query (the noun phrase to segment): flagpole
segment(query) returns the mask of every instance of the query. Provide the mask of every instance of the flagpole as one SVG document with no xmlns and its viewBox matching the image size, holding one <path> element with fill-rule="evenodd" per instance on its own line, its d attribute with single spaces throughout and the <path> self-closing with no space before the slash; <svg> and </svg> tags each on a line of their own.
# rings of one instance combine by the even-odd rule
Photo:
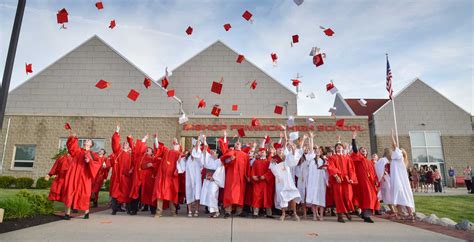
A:
<svg viewBox="0 0 474 242">
<path fill-rule="evenodd" d="M 390 98 L 392 103 L 393 113 L 395 129 L 396 142 L 398 147 L 400 146 L 399 141 L 398 134 L 397 121 L 396 114 L 395 103 L 394 98 L 392 94 L 390 94 Z M 386 53 L 387 63 L 387 69 L 388 67 L 388 53 Z M 392 84 L 390 84 L 392 91 L 393 89 Z"/>
</svg>

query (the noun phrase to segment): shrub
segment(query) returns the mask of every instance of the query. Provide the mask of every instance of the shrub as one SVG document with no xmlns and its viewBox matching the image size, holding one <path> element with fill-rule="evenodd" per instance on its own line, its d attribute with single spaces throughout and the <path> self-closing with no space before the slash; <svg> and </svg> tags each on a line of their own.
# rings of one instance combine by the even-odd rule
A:
<svg viewBox="0 0 474 242">
<path fill-rule="evenodd" d="M 43 189 L 50 188 L 54 179 L 52 178 L 50 178 L 47 182 L 44 177 L 39 177 L 36 182 L 36 184 L 35 188 L 39 189 Z"/>
<path fill-rule="evenodd" d="M 34 182 L 35 181 L 31 178 L 25 177 L 19 177 L 21 178 L 17 178 L 15 182 L 15 188 L 20 189 L 27 189 L 31 188 Z"/>
<path fill-rule="evenodd" d="M 22 190 L 15 195 L 17 197 L 21 197 L 27 199 L 34 212 L 34 214 L 43 215 L 51 214 L 54 212 L 53 203 L 52 201 L 49 201 L 46 195 L 35 194 L 26 190 Z"/>
<path fill-rule="evenodd" d="M 110 180 L 106 180 L 104 185 L 105 187 L 105 191 L 110 191 Z"/>
<path fill-rule="evenodd" d="M 12 185 L 15 184 L 15 179 L 16 181 L 15 177 L 9 176 L 0 176 L 0 188 L 11 188 Z"/>
<path fill-rule="evenodd" d="M 18 196 L 14 196 L 6 199 L 0 200 L 0 207 L 5 209 L 4 219 L 22 218 L 34 216 L 34 209 L 26 198 Z"/>
</svg>

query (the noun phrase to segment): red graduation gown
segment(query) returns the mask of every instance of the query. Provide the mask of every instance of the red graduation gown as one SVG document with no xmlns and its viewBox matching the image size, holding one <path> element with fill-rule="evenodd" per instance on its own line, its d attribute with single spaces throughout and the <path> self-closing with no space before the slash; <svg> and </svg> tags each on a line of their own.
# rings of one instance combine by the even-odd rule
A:
<svg viewBox="0 0 474 242">
<path fill-rule="evenodd" d="M 112 171 L 111 184 L 110 195 L 112 198 L 116 198 L 119 203 L 128 203 L 131 201 L 130 196 L 130 192 L 132 180 L 132 175 L 129 171 L 133 168 L 132 159 L 132 154 L 131 150 L 125 152 L 122 148 L 120 141 L 120 136 L 116 131 L 112 137 L 113 160 L 111 160 Z"/>
<path fill-rule="evenodd" d="M 222 161 L 225 167 L 225 176 L 224 203 L 224 207 L 227 207 L 233 205 L 243 206 L 244 204 L 246 185 L 247 182 L 246 177 L 250 177 L 250 167 L 249 158 L 248 154 L 242 151 L 233 150 L 229 151 L 221 157 L 221 161 Z M 229 162 L 224 162 L 233 155 L 235 159 Z"/>
<path fill-rule="evenodd" d="M 98 157 L 99 162 L 100 164 L 100 168 L 92 185 L 92 192 L 94 193 L 98 193 L 100 190 L 104 182 L 108 177 L 109 172 L 110 168 L 110 161 L 107 157 L 103 156 L 105 157 Z M 103 169 L 102 165 L 104 161 L 106 163 L 106 167 L 104 168 Z"/>
<path fill-rule="evenodd" d="M 377 193 L 377 177 L 375 171 L 374 166 L 372 161 L 368 159 L 358 152 L 359 153 L 352 153 L 351 157 L 353 161 L 358 183 L 356 186 L 358 188 L 354 190 L 354 195 L 357 199 L 358 203 L 358 207 L 362 209 L 362 210 L 367 209 L 375 210 L 377 206 L 377 200 L 378 202 Z"/>
<path fill-rule="evenodd" d="M 153 193 L 155 178 L 155 172 L 157 165 L 157 159 L 153 156 L 155 155 L 147 155 L 145 154 L 143 159 L 141 161 L 141 177 L 142 185 L 140 201 L 143 204 L 154 206 L 156 206 L 156 201 L 153 200 Z M 152 165 L 151 167 L 147 167 L 148 162 L 149 163 L 153 164 Z"/>
<path fill-rule="evenodd" d="M 155 177 L 155 181 L 152 200 L 161 200 L 172 201 L 176 204 L 178 201 L 178 194 L 179 188 L 178 173 L 176 167 L 177 162 L 181 156 L 181 154 L 179 151 L 171 150 L 163 145 L 160 145 L 156 152 L 156 156 L 161 158 L 162 160 L 157 167 L 157 173 Z"/>
<path fill-rule="evenodd" d="M 274 201 L 275 179 L 274 175 L 269 168 L 270 160 L 268 159 L 256 159 L 252 165 L 250 177 L 257 176 L 259 177 L 264 175 L 265 179 L 256 181 L 252 180 L 253 185 L 252 188 L 252 199 L 251 206 L 255 208 L 272 208 Z"/>
<path fill-rule="evenodd" d="M 70 207 L 81 210 L 89 210 L 92 183 L 100 167 L 97 154 L 89 150 L 82 149 L 79 146 L 77 137 L 70 136 L 67 141 L 66 145 L 69 153 L 72 157 L 72 161 L 67 173 L 64 185 L 64 191 L 62 200 L 67 208 L 72 208 Z M 86 155 L 90 160 L 87 164 L 85 161 Z"/>
<path fill-rule="evenodd" d="M 147 146 L 140 140 L 136 140 L 136 144 L 133 148 L 132 152 L 133 160 L 132 186 L 131 189 L 130 194 L 130 198 L 133 199 L 138 199 L 140 194 L 140 188 L 142 184 L 142 177 L 141 172 L 142 174 L 141 164 L 143 159 L 144 159 Z"/>
<path fill-rule="evenodd" d="M 352 161 L 350 157 L 346 155 L 340 155 L 336 154 L 329 157 L 327 164 L 328 165 L 329 183 L 332 188 L 333 196 L 336 207 L 336 213 L 347 213 L 354 210 L 353 202 L 352 201 L 353 197 L 352 186 L 348 181 L 351 180 L 355 183 L 357 183 Z M 338 184 L 334 176 L 336 174 L 341 178 L 342 182 Z"/>
<path fill-rule="evenodd" d="M 72 157 L 68 155 L 63 155 L 56 160 L 48 174 L 50 176 L 56 175 L 55 179 L 54 179 L 50 188 L 50 192 L 48 198 L 49 200 L 54 201 L 61 201 L 62 193 L 67 172 L 69 168 L 70 164 L 72 160 Z"/>
</svg>

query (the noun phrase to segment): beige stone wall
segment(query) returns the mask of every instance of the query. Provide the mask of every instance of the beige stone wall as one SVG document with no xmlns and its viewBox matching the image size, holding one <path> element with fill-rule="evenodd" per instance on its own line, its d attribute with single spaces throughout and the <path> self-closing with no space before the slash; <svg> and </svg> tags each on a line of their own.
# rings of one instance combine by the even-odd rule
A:
<svg viewBox="0 0 474 242">
<path fill-rule="evenodd" d="M 105 147 L 108 153 L 111 153 L 110 138 L 115 130 L 115 125 L 119 122 L 121 126 L 121 133 L 123 138 L 130 133 L 137 138 L 142 138 L 145 133 L 158 133 L 160 140 L 169 145 L 173 137 L 191 137 L 199 135 L 199 131 L 193 131 L 183 130 L 183 126 L 178 124 L 178 118 L 130 118 L 126 117 L 118 118 L 88 117 L 59 117 L 37 116 L 6 116 L 5 124 L 0 141 L 0 157 L 2 157 L 8 120 L 11 117 L 8 139 L 5 151 L 2 175 L 11 175 L 17 177 L 31 177 L 35 179 L 46 174 L 54 162 L 50 159 L 58 152 L 60 138 L 67 137 L 68 133 L 63 127 L 65 123 L 69 122 L 80 138 L 105 138 Z M 319 126 L 323 126 L 327 129 L 335 129 L 335 120 L 331 117 L 316 117 L 315 130 L 316 137 L 315 141 L 318 145 L 331 146 L 337 141 L 337 136 L 341 134 L 341 141 L 350 143 L 352 132 L 349 128 L 361 127 L 362 131 L 359 131 L 358 145 L 369 147 L 369 136 L 367 124 L 367 118 L 355 117 L 346 119 L 345 131 L 338 130 L 334 131 L 319 131 Z M 11 170 L 15 144 L 36 144 L 36 158 L 33 169 L 29 171 L 21 171 Z M 205 117 L 201 118 L 192 118 L 187 124 L 221 124 L 234 125 L 251 125 L 251 118 L 222 118 Z M 249 141 L 255 139 L 259 140 L 267 134 L 273 137 L 279 137 L 279 131 L 246 131 L 246 137 Z M 286 118 L 275 119 L 269 118 L 259 119 L 262 125 L 277 125 L 286 123 Z M 295 124 L 302 127 L 307 127 L 304 117 L 298 117 Z M 224 131 L 205 131 L 206 135 L 220 137 Z M 229 136 L 236 134 L 237 130 L 228 130 Z M 147 144 L 152 145 L 151 138 Z"/>
<path fill-rule="evenodd" d="M 445 163 L 445 167 L 446 173 L 450 166 L 454 167 L 456 172 L 456 176 L 462 175 L 462 171 L 467 165 L 474 166 L 474 153 L 473 149 L 474 145 L 474 136 L 441 136 L 444 157 Z M 377 147 L 379 156 L 381 156 L 385 147 L 391 147 L 391 141 L 389 136 L 377 136 L 376 139 L 377 143 Z M 409 136 L 399 136 L 400 147 L 406 150 L 410 159 L 411 164 L 412 164 L 410 139 Z"/>
</svg>

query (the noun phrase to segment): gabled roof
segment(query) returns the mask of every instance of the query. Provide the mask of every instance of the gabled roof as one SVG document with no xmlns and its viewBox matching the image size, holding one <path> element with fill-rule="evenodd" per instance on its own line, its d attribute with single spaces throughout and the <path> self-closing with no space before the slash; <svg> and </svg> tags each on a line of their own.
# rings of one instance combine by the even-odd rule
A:
<svg viewBox="0 0 474 242">
<path fill-rule="evenodd" d="M 335 94 L 336 95 L 333 107 L 337 108 L 336 109 L 336 115 L 339 116 L 357 116 L 339 92 Z"/>
<path fill-rule="evenodd" d="M 388 99 L 364 99 L 368 102 L 366 107 L 361 106 L 358 102 L 360 98 L 350 98 L 348 99 L 344 99 L 346 103 L 350 106 L 351 110 L 358 116 L 368 116 L 371 121 L 373 117 L 373 113 L 377 110 L 387 102 L 390 100 Z"/>
</svg>

